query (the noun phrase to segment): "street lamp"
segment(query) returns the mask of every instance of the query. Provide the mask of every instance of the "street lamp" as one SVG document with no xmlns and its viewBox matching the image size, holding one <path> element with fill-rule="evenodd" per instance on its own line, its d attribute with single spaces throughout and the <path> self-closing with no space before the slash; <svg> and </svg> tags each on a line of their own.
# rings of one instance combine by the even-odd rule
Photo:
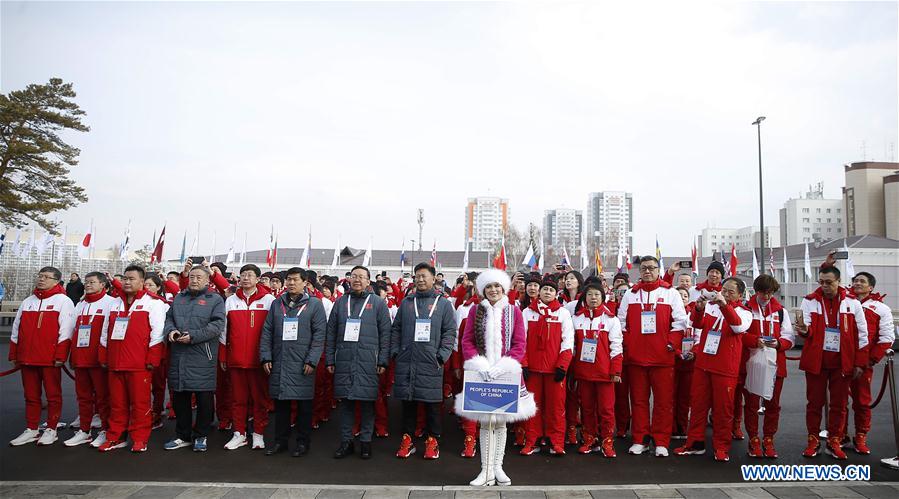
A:
<svg viewBox="0 0 899 499">
<path fill-rule="evenodd" d="M 760 132 L 760 126 L 762 121 L 765 120 L 765 116 L 760 116 L 751 124 L 757 127 L 758 145 L 759 179 L 759 204 L 760 226 L 760 273 L 765 275 L 765 230 L 763 210 L 763 194 L 762 171 L 761 139 Z"/>
</svg>

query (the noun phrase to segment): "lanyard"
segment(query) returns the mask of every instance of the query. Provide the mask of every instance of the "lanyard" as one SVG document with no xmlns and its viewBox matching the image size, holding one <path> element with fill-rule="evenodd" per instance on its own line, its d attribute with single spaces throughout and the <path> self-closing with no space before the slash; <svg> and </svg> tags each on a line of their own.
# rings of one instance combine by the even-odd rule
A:
<svg viewBox="0 0 899 499">
<path fill-rule="evenodd" d="M 724 321 L 723 312 L 722 314 L 718 316 L 713 324 L 712 329 L 714 331 L 722 332 L 721 331 Z M 720 307 L 719 309 L 719 314 L 720 312 Z"/>
<path fill-rule="evenodd" d="M 821 301 L 824 314 L 825 328 L 829 328 L 829 314 L 827 308 L 826 302 L 829 301 L 825 296 Z M 836 313 L 836 325 L 839 330 L 840 324 L 840 316 L 839 305 L 838 303 Z"/>
<path fill-rule="evenodd" d="M 369 301 L 371 294 L 368 294 L 360 310 L 359 317 L 356 319 L 361 319 L 364 312 L 365 308 Z M 352 297 L 353 296 L 349 296 L 347 302 L 347 317 L 351 319 L 351 309 L 350 305 Z M 417 309 L 416 312 L 417 314 Z"/>
<path fill-rule="evenodd" d="M 654 311 L 655 309 L 655 304 L 653 303 L 648 303 L 644 302 L 643 295 L 643 291 L 644 290 L 640 289 L 640 296 L 641 308 L 644 306 L 649 305 L 649 311 Z M 647 293 L 647 300 L 651 300 L 651 291 Z"/>
<path fill-rule="evenodd" d="M 79 318 L 80 320 L 82 316 L 83 317 L 87 319 L 81 324 L 79 325 L 91 325 L 94 319 L 96 314 L 90 314 L 91 303 L 87 301 L 87 310 Z"/>
<path fill-rule="evenodd" d="M 438 300 L 439 302 L 440 295 L 437 295 L 428 316 L 429 320 L 431 318 L 437 305 Z M 418 319 L 419 315 L 417 305 L 417 297 L 414 297 L 413 301 L 416 319 Z M 360 314 L 360 319 L 361 317 L 361 312 Z M 367 303 L 367 298 L 366 301 Z M 364 310 L 364 305 L 363 308 Z"/>
<path fill-rule="evenodd" d="M 283 301 L 278 300 L 284 317 L 288 317 L 288 313 L 286 308 L 284 306 Z M 299 315 L 303 312 L 306 307 L 308 303 L 302 306 L 298 311 L 295 317 L 299 317 Z"/>
<path fill-rule="evenodd" d="M 760 331 L 764 334 L 764 327 L 767 317 L 771 314 L 766 314 L 761 305 L 756 301 L 760 317 Z M 769 332 L 768 336 L 774 337 L 774 320 L 769 320 L 771 321 L 767 321 L 769 325 Z M 765 308 L 770 310 L 770 300 Z"/>
</svg>

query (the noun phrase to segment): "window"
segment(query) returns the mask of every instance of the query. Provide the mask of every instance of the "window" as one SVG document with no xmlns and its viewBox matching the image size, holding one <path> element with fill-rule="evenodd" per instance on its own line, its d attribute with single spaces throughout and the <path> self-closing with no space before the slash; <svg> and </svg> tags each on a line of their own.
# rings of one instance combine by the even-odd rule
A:
<svg viewBox="0 0 899 499">
<path fill-rule="evenodd" d="M 841 223 L 841 218 L 837 218 L 837 223 Z"/>
<path fill-rule="evenodd" d="M 810 233 L 810 228 L 806 227 L 804 229 L 803 227 L 803 232 L 806 233 Z"/>
<path fill-rule="evenodd" d="M 809 208 L 803 208 L 802 211 L 802 213 L 809 213 Z"/>
<path fill-rule="evenodd" d="M 816 213 L 821 213 L 821 208 L 817 208 L 816 211 Z"/>
<path fill-rule="evenodd" d="M 810 222 L 810 218 L 803 218 L 802 221 L 804 223 L 808 223 Z"/>
<path fill-rule="evenodd" d="M 816 223 L 821 223 L 822 219 L 820 218 L 816 218 Z"/>
<path fill-rule="evenodd" d="M 831 223 L 832 221 L 832 219 L 830 218 L 825 219 L 827 220 L 827 223 Z"/>
<path fill-rule="evenodd" d="M 839 208 L 837 208 L 836 211 L 836 213 L 839 213 L 837 214 L 841 213 L 841 209 Z"/>
<path fill-rule="evenodd" d="M 829 228 L 827 230 L 828 233 L 832 232 L 832 230 L 833 229 Z"/>
<path fill-rule="evenodd" d="M 831 213 L 831 209 L 829 208 L 827 208 L 826 211 L 826 213 Z"/>
</svg>

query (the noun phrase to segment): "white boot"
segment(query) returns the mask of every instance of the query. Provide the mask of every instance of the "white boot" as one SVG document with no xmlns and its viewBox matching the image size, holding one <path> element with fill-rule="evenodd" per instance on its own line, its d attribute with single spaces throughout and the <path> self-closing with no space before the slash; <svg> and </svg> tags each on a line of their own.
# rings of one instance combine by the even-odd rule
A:
<svg viewBox="0 0 899 499">
<path fill-rule="evenodd" d="M 14 439 L 9 442 L 9 445 L 14 446 L 20 446 L 29 443 L 37 441 L 39 439 L 40 435 L 39 431 L 26 428 L 23 433 Z"/>
<path fill-rule="evenodd" d="M 74 435 L 74 436 L 64 442 L 64 446 L 71 447 L 91 442 L 92 438 L 90 432 L 85 432 L 79 429 Z"/>
<path fill-rule="evenodd" d="M 505 425 L 494 429 L 495 445 L 494 460 L 492 464 L 497 485 L 504 486 L 511 485 L 511 480 L 502 468 L 507 440 L 507 429 Z"/>
<path fill-rule="evenodd" d="M 478 476 L 470 482 L 470 486 L 489 486 L 495 484 L 495 478 L 493 469 L 494 451 L 495 442 L 490 441 L 495 437 L 491 434 L 494 433 L 485 426 L 487 425 L 482 425 L 479 434 L 481 464 L 482 468 Z"/>
<path fill-rule="evenodd" d="M 57 441 L 57 432 L 55 429 L 51 429 L 47 428 L 43 433 L 40 438 L 37 442 L 37 445 L 41 446 L 50 445 Z"/>
</svg>

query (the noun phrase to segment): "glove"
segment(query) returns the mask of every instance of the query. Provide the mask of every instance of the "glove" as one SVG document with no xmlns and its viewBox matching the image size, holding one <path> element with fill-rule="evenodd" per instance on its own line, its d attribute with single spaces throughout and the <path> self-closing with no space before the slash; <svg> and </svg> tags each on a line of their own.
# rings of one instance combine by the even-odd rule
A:
<svg viewBox="0 0 899 499">
<path fill-rule="evenodd" d="M 492 380 L 492 378 L 489 370 L 482 370 L 484 371 L 479 371 L 479 375 L 482 377 L 483 381 L 488 382 Z"/>
<path fill-rule="evenodd" d="M 522 370 L 522 375 L 524 380 L 527 381 L 529 376 L 529 370 L 527 367 L 523 367 Z"/>
<path fill-rule="evenodd" d="M 505 371 L 501 368 L 497 366 L 496 366 L 489 368 L 488 373 L 491 378 L 492 379 L 496 379 L 505 374 Z"/>
<path fill-rule="evenodd" d="M 556 368 L 555 371 L 554 377 L 554 381 L 558 383 L 564 380 L 566 376 L 566 372 L 564 369 L 560 368 Z"/>
</svg>

